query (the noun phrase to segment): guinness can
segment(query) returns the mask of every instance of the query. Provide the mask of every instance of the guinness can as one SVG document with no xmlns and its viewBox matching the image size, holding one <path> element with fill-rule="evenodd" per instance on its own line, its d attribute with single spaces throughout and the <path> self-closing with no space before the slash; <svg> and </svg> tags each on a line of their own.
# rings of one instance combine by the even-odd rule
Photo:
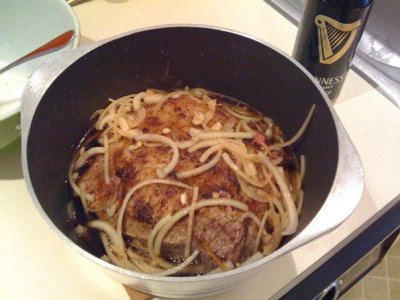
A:
<svg viewBox="0 0 400 300">
<path fill-rule="evenodd" d="M 305 0 L 305 4 L 297 35 L 293 53 L 293 57 L 303 65 L 316 79 L 333 102 L 335 101 L 340 92 L 354 56 L 372 6 L 374 0 Z"/>
</svg>

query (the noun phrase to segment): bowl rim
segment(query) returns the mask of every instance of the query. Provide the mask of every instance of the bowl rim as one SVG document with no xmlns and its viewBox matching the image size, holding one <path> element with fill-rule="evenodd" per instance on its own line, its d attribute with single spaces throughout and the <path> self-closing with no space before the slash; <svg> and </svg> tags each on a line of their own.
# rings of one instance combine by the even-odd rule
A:
<svg viewBox="0 0 400 300">
<path fill-rule="evenodd" d="M 53 0 L 55 4 L 56 3 L 59 3 L 63 8 L 64 6 L 65 10 L 71 18 L 72 20 L 74 33 L 72 39 L 71 49 L 76 49 L 79 45 L 79 40 L 81 33 L 80 24 L 78 18 L 76 14 L 72 8 L 66 1 L 62 0 L 58 0 L 57 2 Z M 19 99 L 15 99 L 15 101 L 20 103 L 16 107 L 4 113 L 0 113 L 0 122 L 1 122 L 9 118 L 14 116 L 20 112 L 21 108 L 21 103 L 23 92 L 22 92 L 21 96 Z M 31 75 L 30 77 L 34 76 L 32 75 L 38 70 L 35 70 Z M 25 89 L 28 84 L 27 84 L 23 90 Z M 69 46 L 64 46 L 67 47 Z"/>
<path fill-rule="evenodd" d="M 22 167 L 24 176 L 29 192 L 38 211 L 52 229 L 56 231 L 57 235 L 76 251 L 85 257 L 110 271 L 133 278 L 155 282 L 174 283 L 206 282 L 228 277 L 236 277 L 247 271 L 259 269 L 266 263 L 293 250 L 334 229 L 347 219 L 357 206 L 361 197 L 364 185 L 363 168 L 358 154 L 333 108 L 331 101 L 315 79 L 301 64 L 283 51 L 261 39 L 239 31 L 223 27 L 194 24 L 166 24 L 135 29 L 100 41 L 63 54 L 62 60 L 55 58 L 47 62 L 36 72 L 39 77 L 45 73 L 47 80 L 39 84 L 35 79 L 30 81 L 23 97 L 32 100 L 23 105 L 21 119 L 22 125 Z M 313 220 L 295 237 L 291 241 L 279 248 L 269 255 L 243 266 L 224 272 L 213 274 L 207 274 L 199 276 L 191 276 L 173 277 L 142 273 L 122 268 L 107 262 L 83 249 L 66 236 L 51 220 L 45 212 L 35 194 L 29 175 L 27 157 L 27 145 L 30 125 L 41 98 L 52 83 L 65 69 L 87 53 L 114 40 L 130 35 L 146 31 L 179 27 L 217 30 L 237 35 L 258 42 L 282 55 L 302 70 L 320 92 L 333 118 L 337 133 L 339 153 L 338 158 L 338 165 L 333 183 L 327 199 Z M 333 219 L 326 216 L 329 210 L 333 210 L 332 206 L 342 209 L 341 215 Z M 325 226 L 322 231 L 319 227 L 322 222 Z M 331 205 L 326 205 L 329 198 Z M 354 198 L 353 202 L 349 201 L 350 197 Z M 53 65 L 58 62 L 57 68 Z"/>
</svg>

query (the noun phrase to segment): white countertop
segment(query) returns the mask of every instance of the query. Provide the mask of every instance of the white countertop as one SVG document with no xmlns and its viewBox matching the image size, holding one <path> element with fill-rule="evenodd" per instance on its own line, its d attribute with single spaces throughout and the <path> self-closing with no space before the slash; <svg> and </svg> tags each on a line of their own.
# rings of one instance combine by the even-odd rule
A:
<svg viewBox="0 0 400 300">
<path fill-rule="evenodd" d="M 393 200 L 400 192 L 400 110 L 354 72 L 350 71 L 335 108 L 361 158 L 365 171 L 365 189 L 360 204 L 350 218 L 332 232 L 296 250 L 273 261 L 258 274 L 229 292 L 212 297 L 212 299 L 243 299 L 251 294 L 251 299 L 275 298 L 287 291 L 339 250 L 359 232 L 395 204 Z M 22 177 L 20 166 L 20 145 L 18 141 L 0 151 L 0 299 L 130 299 L 124 287 L 110 278 L 95 265 L 65 245 L 52 229 L 48 227 L 33 205 Z M 162 0 L 94 0 L 74 7 L 81 25 L 81 45 L 139 28 L 163 24 L 204 24 L 234 29 L 262 39 L 290 54 L 295 39 L 296 27 L 275 11 L 263 0 L 218 0 L 196 1 Z"/>
</svg>

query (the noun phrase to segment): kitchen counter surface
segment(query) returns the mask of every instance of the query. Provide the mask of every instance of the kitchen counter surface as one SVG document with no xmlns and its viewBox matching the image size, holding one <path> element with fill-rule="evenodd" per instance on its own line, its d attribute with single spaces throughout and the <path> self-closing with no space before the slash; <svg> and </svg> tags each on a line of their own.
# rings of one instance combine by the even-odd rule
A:
<svg viewBox="0 0 400 300">
<path fill-rule="evenodd" d="M 243 299 L 251 294 L 251 299 L 278 298 L 335 254 L 365 228 L 395 204 L 395 198 L 400 192 L 400 110 L 354 72 L 350 71 L 339 99 L 335 105 L 335 109 L 361 157 L 365 173 L 365 189 L 359 205 L 351 216 L 338 228 L 298 249 L 273 261 L 253 277 L 228 292 L 204 299 Z M 48 227 L 32 203 L 22 176 L 20 158 L 20 143 L 17 141 L 0 151 L 0 299 L 130 299 L 124 287 L 110 278 L 95 265 L 65 245 L 53 230 Z M 232 29 L 261 39 L 290 54 L 292 49 L 297 29 L 266 2 L 258 0 L 244 1 L 237 0 L 197 1 L 162 0 L 94 0 L 73 7 L 81 24 L 81 45 L 89 44 L 124 32 L 144 27 L 166 24 L 204 24 Z"/>
</svg>

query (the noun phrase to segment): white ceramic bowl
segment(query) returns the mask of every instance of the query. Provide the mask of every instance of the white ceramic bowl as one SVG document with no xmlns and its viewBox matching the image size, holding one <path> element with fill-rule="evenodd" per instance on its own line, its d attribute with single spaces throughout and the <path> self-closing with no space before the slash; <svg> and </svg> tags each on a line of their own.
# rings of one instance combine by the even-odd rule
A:
<svg viewBox="0 0 400 300">
<path fill-rule="evenodd" d="M 76 16 L 70 6 L 63 0 L 15 0 L 11 1 L 0 1 L 0 47 L 1 51 L 0 60 L 0 68 L 10 63 L 49 41 L 65 31 L 72 29 L 75 33 L 73 38 L 67 46 L 42 56 L 37 57 L 3 73 L 0 76 L 0 148 L 2 148 L 19 136 L 18 124 L 19 124 L 20 99 L 26 84 L 33 73 L 43 62 L 65 50 L 74 48 L 78 46 L 79 38 L 79 24 Z"/>
</svg>

